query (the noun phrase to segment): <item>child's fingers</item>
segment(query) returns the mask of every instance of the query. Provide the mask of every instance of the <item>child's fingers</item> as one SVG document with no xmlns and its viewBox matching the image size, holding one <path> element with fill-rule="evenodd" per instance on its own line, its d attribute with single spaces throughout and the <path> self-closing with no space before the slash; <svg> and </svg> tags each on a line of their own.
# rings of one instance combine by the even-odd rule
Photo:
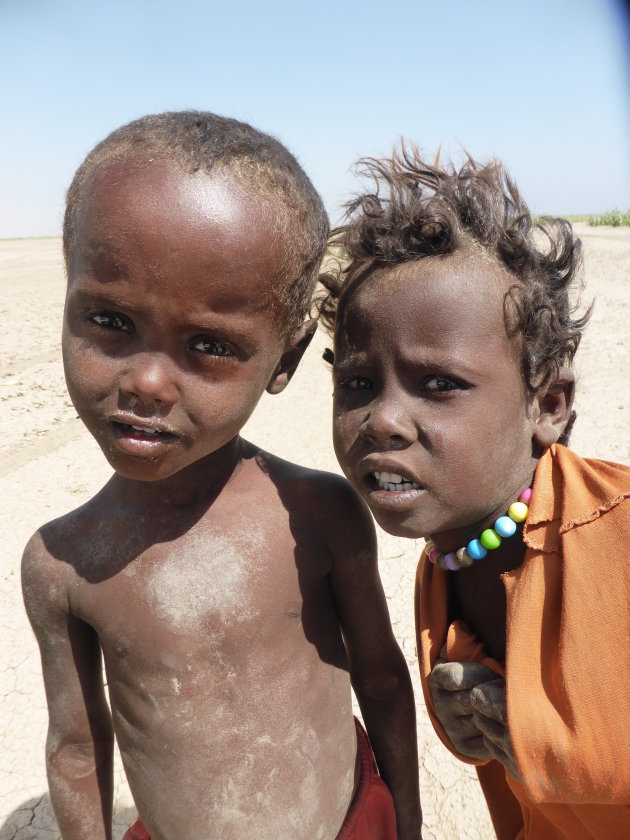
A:
<svg viewBox="0 0 630 840">
<path fill-rule="evenodd" d="M 479 684 L 496 678 L 496 674 L 485 666 L 475 662 L 447 662 L 434 665 L 430 678 L 431 688 L 435 687 L 448 691 L 458 691 L 470 689 Z"/>
<path fill-rule="evenodd" d="M 495 758 L 495 751 L 482 735 L 478 733 L 476 736 L 461 740 L 457 742 L 453 741 L 453 745 L 457 750 L 461 754 L 474 759 L 485 761 L 491 760 Z"/>
<path fill-rule="evenodd" d="M 507 714 L 505 684 L 504 679 L 495 677 L 495 679 L 479 684 L 472 689 L 470 698 L 472 709 L 484 716 L 498 722 L 504 726 L 507 726 Z"/>
<path fill-rule="evenodd" d="M 470 717 L 473 711 L 473 707 L 471 701 L 471 694 L 470 690 L 455 691 L 446 691 L 431 684 L 431 690 L 432 696 L 438 715 L 450 718 L 466 716 Z"/>
<path fill-rule="evenodd" d="M 474 712 L 472 717 L 475 727 L 490 741 L 502 749 L 504 749 L 506 739 L 508 738 L 506 726 L 481 714 Z"/>
<path fill-rule="evenodd" d="M 486 750 L 493 758 L 501 762 L 511 774 L 520 780 L 520 776 L 517 769 L 508 728 L 504 725 L 481 715 L 476 712 L 473 715 L 473 721 L 477 729 L 481 732 Z"/>
<path fill-rule="evenodd" d="M 471 740 L 482 736 L 479 730 L 476 726 L 472 716 L 459 718 L 452 722 L 449 726 L 445 726 L 445 731 L 456 748 L 461 750 L 461 745 Z"/>
<path fill-rule="evenodd" d="M 507 752 L 484 736 L 483 737 L 484 745 L 489 755 L 494 759 L 502 763 L 509 773 L 519 781 L 522 781 L 521 777 L 519 772 L 512 751 Z"/>
</svg>

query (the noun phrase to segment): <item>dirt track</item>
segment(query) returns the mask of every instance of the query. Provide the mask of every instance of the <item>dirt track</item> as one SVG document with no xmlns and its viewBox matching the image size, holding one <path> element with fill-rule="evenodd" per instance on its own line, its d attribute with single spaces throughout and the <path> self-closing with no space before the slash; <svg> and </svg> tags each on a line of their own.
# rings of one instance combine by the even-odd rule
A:
<svg viewBox="0 0 630 840">
<path fill-rule="evenodd" d="M 59 239 L 0 241 L 0 313 L 4 327 L 0 334 L 0 496 L 2 503 L 0 526 L 5 545 L 0 560 L 0 626 L 2 630 L 0 698 L 0 840 L 41 840 L 58 836 L 46 791 L 44 744 L 47 717 L 37 649 L 22 607 L 19 582 L 19 560 L 24 543 L 40 524 L 82 503 L 102 485 L 110 472 L 97 447 L 76 418 L 65 391 L 59 345 L 64 283 Z M 596 298 L 595 312 L 578 355 L 578 419 L 571 443 L 579 454 L 630 463 L 628 424 L 630 369 L 630 230 L 577 226 L 585 244 L 587 296 Z M 436 739 L 425 715 L 418 683 L 413 622 L 413 583 L 420 544 L 380 534 L 381 569 L 395 631 L 408 660 L 416 691 L 422 791 L 425 820 L 424 837 L 439 840 L 480 840 L 494 836 L 473 770 L 457 763 Z M 330 375 L 320 356 L 326 339 L 319 334 L 287 392 L 279 397 L 265 397 L 245 431 L 245 436 L 284 457 L 318 468 L 338 471 L 330 442 Z M 118 840 L 136 814 L 118 762 L 114 839 Z"/>
</svg>

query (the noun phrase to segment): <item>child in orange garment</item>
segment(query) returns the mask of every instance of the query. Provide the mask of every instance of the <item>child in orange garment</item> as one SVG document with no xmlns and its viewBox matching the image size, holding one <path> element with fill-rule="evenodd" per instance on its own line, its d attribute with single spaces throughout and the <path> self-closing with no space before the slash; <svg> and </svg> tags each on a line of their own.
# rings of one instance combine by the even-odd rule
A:
<svg viewBox="0 0 630 840">
<path fill-rule="evenodd" d="M 49 713 L 46 755 L 51 798 L 63 840 L 111 840 L 113 736 L 117 741 L 140 820 L 126 835 L 157 840 L 240 840 L 244 838 L 308 840 L 417 840 L 420 833 L 415 707 L 406 664 L 393 636 L 376 563 L 375 538 L 369 514 L 344 479 L 285 462 L 239 437 L 263 392 L 280 393 L 291 377 L 317 325 L 307 315 L 328 232 L 328 220 L 319 196 L 293 156 L 279 142 L 245 124 L 208 113 L 186 112 L 148 116 L 115 131 L 86 157 L 69 190 L 63 233 L 68 278 L 63 330 L 63 358 L 68 389 L 76 410 L 116 472 L 99 493 L 84 506 L 42 527 L 29 542 L 22 561 L 25 605 L 40 646 Z M 377 772 L 368 737 L 352 716 L 352 679 L 381 774 Z M 107 675 L 108 705 L 103 682 L 102 657 Z"/>
<path fill-rule="evenodd" d="M 574 377 L 571 366 L 589 312 L 580 315 L 570 296 L 580 263 L 580 245 L 567 222 L 551 219 L 536 230 L 518 191 L 497 163 L 481 166 L 469 158 L 459 170 L 434 167 L 404 147 L 390 160 L 364 162 L 377 188 L 349 204 L 348 222 L 332 238 L 348 256 L 344 269 L 328 277 L 329 295 L 321 307 L 325 320 L 334 327 L 334 434 L 336 453 L 344 472 L 387 533 L 428 540 L 418 566 L 416 604 L 417 634 L 422 684 L 429 713 L 441 740 L 464 761 L 476 763 L 498 838 L 583 839 L 630 838 L 630 562 L 630 467 L 580 458 L 565 447 L 573 420 Z"/>
</svg>

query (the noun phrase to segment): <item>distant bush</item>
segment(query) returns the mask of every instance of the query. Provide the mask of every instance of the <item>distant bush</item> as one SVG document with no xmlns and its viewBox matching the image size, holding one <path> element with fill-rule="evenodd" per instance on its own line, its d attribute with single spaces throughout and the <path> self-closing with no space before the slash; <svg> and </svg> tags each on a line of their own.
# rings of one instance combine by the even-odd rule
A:
<svg viewBox="0 0 630 840">
<path fill-rule="evenodd" d="M 588 224 L 591 226 L 611 226 L 615 227 L 622 226 L 630 226 L 630 211 L 623 213 L 616 209 L 603 214 L 588 217 Z"/>
<path fill-rule="evenodd" d="M 616 209 L 603 214 L 595 215 L 581 214 L 565 215 L 560 217 L 572 223 L 587 223 L 591 226 L 611 226 L 615 227 L 622 226 L 630 226 L 630 211 L 623 213 Z M 532 222 L 535 224 L 544 224 L 548 218 L 555 218 L 544 215 L 532 214 Z"/>
</svg>

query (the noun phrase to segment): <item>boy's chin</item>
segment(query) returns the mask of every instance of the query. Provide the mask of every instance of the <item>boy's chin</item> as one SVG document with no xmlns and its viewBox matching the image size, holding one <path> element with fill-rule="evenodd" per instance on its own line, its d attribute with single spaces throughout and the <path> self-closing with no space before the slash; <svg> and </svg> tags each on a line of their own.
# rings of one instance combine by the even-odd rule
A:
<svg viewBox="0 0 630 840">
<path fill-rule="evenodd" d="M 410 518 L 385 514 L 380 510 L 371 510 L 374 518 L 381 529 L 390 535 L 412 539 L 422 539 L 428 536 L 424 528 Z"/>
</svg>

